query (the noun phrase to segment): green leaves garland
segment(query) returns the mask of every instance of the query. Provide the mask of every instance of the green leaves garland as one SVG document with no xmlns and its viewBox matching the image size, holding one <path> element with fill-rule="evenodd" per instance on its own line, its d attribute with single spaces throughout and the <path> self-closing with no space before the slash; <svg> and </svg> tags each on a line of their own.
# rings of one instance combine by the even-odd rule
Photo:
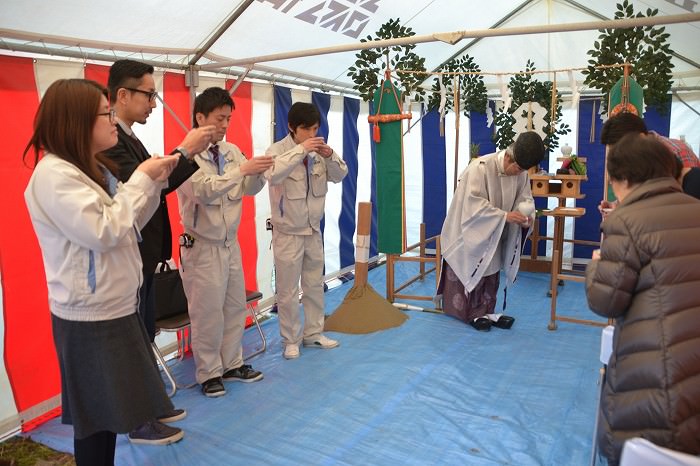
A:
<svg viewBox="0 0 700 466">
<path fill-rule="evenodd" d="M 587 52 L 590 56 L 588 69 L 582 72 L 586 77 L 584 84 L 600 90 L 607 95 L 616 82 L 623 76 L 623 68 L 596 68 L 596 66 L 626 63 L 633 64 L 632 75 L 644 89 L 644 98 L 647 105 L 654 107 L 662 114 L 666 113 L 671 89 L 671 71 L 674 66 L 671 62 L 672 52 L 668 43 L 669 34 L 665 32 L 665 28 L 648 26 L 625 29 L 610 29 L 600 30 L 601 34 L 594 43 L 594 48 Z M 645 17 L 641 12 L 634 14 L 634 8 L 627 0 L 621 4 L 617 4 L 616 19 Z M 658 14 L 658 9 L 646 9 L 646 17 L 654 16 Z M 605 99 L 602 105 L 607 106 Z"/>
<path fill-rule="evenodd" d="M 379 85 L 379 80 L 386 66 L 387 60 L 397 79 L 394 84 L 399 87 L 404 95 L 410 94 L 415 101 L 423 101 L 426 91 L 418 86 L 425 80 L 425 74 L 417 73 L 402 73 L 401 69 L 416 71 L 425 71 L 425 59 L 412 52 L 416 45 L 402 45 L 389 47 L 363 50 L 356 54 L 357 59 L 354 65 L 350 67 L 348 75 L 355 84 L 353 88 L 359 92 L 361 98 L 366 101 L 372 100 L 374 91 Z M 375 37 L 369 35 L 360 42 L 408 37 L 416 34 L 411 28 L 400 25 L 400 18 L 395 20 L 391 19 L 381 26 Z"/>
<path fill-rule="evenodd" d="M 534 63 L 528 59 L 525 70 L 529 74 L 519 74 L 512 77 L 509 82 L 509 87 L 512 101 L 509 107 L 498 110 L 494 119 L 497 129 L 493 139 L 499 149 L 505 149 L 512 143 L 515 136 L 514 126 L 516 119 L 512 114 L 521 104 L 529 102 L 538 102 L 547 112 L 544 118 L 546 125 L 543 130 L 547 135 L 544 139 L 544 144 L 550 151 L 558 147 L 559 136 L 567 134 L 572 130 L 567 124 L 561 124 L 557 129 L 556 126 L 562 115 L 561 96 L 557 90 L 557 102 L 555 115 L 551 115 L 551 104 L 553 83 L 549 81 L 541 82 L 533 78 L 535 74 L 529 73 L 536 70 Z"/>
<path fill-rule="evenodd" d="M 446 92 L 446 110 L 454 110 L 454 99 L 453 86 L 456 78 L 458 78 L 460 93 L 460 107 L 464 115 L 469 117 L 469 112 L 473 111 L 484 113 L 487 107 L 487 90 L 482 75 L 476 75 L 466 74 L 460 75 L 446 74 L 437 76 L 432 87 L 432 93 L 429 98 L 428 107 L 430 110 L 439 108 L 440 100 L 440 86 L 439 81 L 442 79 Z M 438 69 L 439 72 L 455 73 L 456 72 L 481 72 L 480 68 L 474 61 L 473 57 L 466 55 L 460 58 L 450 60 Z"/>
</svg>

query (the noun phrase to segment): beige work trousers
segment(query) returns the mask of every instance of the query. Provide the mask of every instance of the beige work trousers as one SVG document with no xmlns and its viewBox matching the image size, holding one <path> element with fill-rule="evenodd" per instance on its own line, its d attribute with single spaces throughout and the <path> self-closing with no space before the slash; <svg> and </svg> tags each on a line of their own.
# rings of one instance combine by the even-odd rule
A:
<svg viewBox="0 0 700 466">
<path fill-rule="evenodd" d="M 183 285 L 188 301 L 191 324 L 192 349 L 196 367 L 196 380 L 200 384 L 214 377 L 221 377 L 224 372 L 243 365 L 242 348 L 242 338 L 246 317 L 246 296 L 240 249 L 237 240 L 225 245 L 214 245 L 196 239 L 193 248 L 182 248 L 182 275 Z"/>
<path fill-rule="evenodd" d="M 278 315 L 281 338 L 283 344 L 300 344 L 303 338 L 313 338 L 322 332 L 324 324 L 324 306 L 323 283 L 324 252 L 321 234 L 315 231 L 310 235 L 289 235 L 273 230 L 273 247 L 275 268 Z M 299 307 L 299 287 L 300 279 L 303 292 L 302 302 L 304 316 L 303 333 Z"/>
</svg>

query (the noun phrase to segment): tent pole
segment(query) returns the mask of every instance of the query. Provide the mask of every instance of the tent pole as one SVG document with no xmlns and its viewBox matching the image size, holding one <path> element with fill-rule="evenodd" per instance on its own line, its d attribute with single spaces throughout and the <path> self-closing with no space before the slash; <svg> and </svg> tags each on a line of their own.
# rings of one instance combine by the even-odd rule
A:
<svg viewBox="0 0 700 466">
<path fill-rule="evenodd" d="M 21 44 L 14 44 L 11 46 L 4 46 L 0 45 L 0 49 L 5 49 L 14 52 L 27 53 L 35 55 L 44 56 L 70 58 L 74 58 L 82 60 L 91 60 L 112 63 L 117 60 L 128 57 L 122 57 L 109 54 L 86 52 L 82 52 L 78 50 L 68 50 L 64 49 L 58 50 L 47 49 L 43 47 Z M 147 60 L 138 58 L 139 62 L 153 66 L 157 68 L 183 70 L 188 68 L 184 65 L 173 62 L 168 62 L 152 60 Z"/>
<path fill-rule="evenodd" d="M 169 105 L 157 94 L 157 98 L 160 102 L 165 110 L 173 117 L 178 126 L 182 128 L 185 133 L 189 132 L 190 130 Z"/>
<path fill-rule="evenodd" d="M 128 44 L 102 41 L 90 40 L 66 36 L 60 36 L 1 28 L 0 29 L 0 37 L 42 43 L 40 44 L 62 45 L 70 47 L 81 47 L 106 51 L 112 51 L 131 52 L 139 54 L 147 53 L 150 54 L 173 55 L 190 55 L 197 51 L 193 49 L 160 47 Z M 55 49 L 56 56 L 63 56 L 64 49 Z M 48 51 L 43 47 L 39 47 L 42 54 L 46 55 Z M 12 46 L 8 44 L 2 48 L 12 49 Z M 181 69 L 187 66 L 184 64 L 180 64 Z M 78 58 L 82 58 L 85 54 L 81 54 Z"/>
<path fill-rule="evenodd" d="M 233 60 L 226 60 L 216 63 L 201 65 L 200 70 L 217 70 L 225 67 L 246 65 L 256 63 L 361 50 L 399 46 L 421 43 L 440 41 L 439 37 L 443 38 L 450 37 L 450 43 L 455 43 L 464 38 L 497 37 L 503 36 L 537 34 L 606 29 L 614 29 L 653 26 L 663 24 L 688 23 L 700 21 L 700 12 L 674 15 L 632 18 L 627 19 L 542 25 L 494 29 L 468 30 L 424 35 L 417 35 L 408 37 L 346 44 L 335 46 L 259 56 Z"/>
<path fill-rule="evenodd" d="M 248 65 L 242 74 L 240 74 L 235 82 L 232 86 L 230 90 L 228 91 L 230 96 L 233 96 L 236 90 L 242 83 L 246 76 L 248 75 L 252 68 L 252 65 Z"/>
<path fill-rule="evenodd" d="M 190 127 L 194 127 L 194 116 L 193 112 L 195 104 L 196 90 L 199 86 L 199 75 L 194 65 L 190 65 L 188 69 L 185 72 L 185 83 L 188 88 L 189 92 L 189 105 Z M 188 132 L 187 128 L 184 129 Z"/>
<path fill-rule="evenodd" d="M 255 0 L 245 0 L 235 9 L 219 28 L 206 42 L 202 47 L 198 49 L 194 56 L 189 63 L 190 66 L 195 65 L 199 60 L 240 16 Z"/>
</svg>

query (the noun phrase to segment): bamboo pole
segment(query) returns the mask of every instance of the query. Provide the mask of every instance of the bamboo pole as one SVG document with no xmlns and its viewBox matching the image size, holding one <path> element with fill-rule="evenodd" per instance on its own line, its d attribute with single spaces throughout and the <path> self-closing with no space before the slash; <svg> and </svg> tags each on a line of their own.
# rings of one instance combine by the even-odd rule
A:
<svg viewBox="0 0 700 466">
<path fill-rule="evenodd" d="M 457 78 L 454 91 L 454 103 L 453 107 L 455 112 L 455 129 L 456 133 L 455 138 L 455 146 L 453 184 L 453 191 L 456 191 L 457 185 L 458 171 L 459 149 L 459 143 L 460 111 L 459 100 L 460 96 L 459 87 L 459 81 Z"/>
</svg>

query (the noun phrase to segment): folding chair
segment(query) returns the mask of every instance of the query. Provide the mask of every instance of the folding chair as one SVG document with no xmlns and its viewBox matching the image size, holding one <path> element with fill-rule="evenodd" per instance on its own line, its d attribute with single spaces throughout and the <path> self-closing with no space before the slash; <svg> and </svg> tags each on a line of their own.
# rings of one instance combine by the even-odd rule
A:
<svg viewBox="0 0 700 466">
<path fill-rule="evenodd" d="M 244 361 L 258 355 L 266 351 L 266 338 L 264 333 L 261 328 L 258 318 L 259 313 L 257 303 L 262 297 L 262 293 L 256 290 L 246 290 L 246 306 L 248 309 L 253 322 L 256 327 L 262 342 L 262 346 L 258 348 L 249 355 L 244 356 Z"/>
<path fill-rule="evenodd" d="M 164 332 L 176 332 L 177 336 L 177 349 L 178 359 L 182 360 L 188 347 L 190 346 L 190 320 L 188 312 L 184 312 L 176 315 L 167 317 L 163 319 L 157 319 L 155 323 L 156 325 L 157 333 Z M 178 388 L 190 388 L 197 384 L 192 384 L 185 386 L 178 386 L 163 356 L 155 342 L 153 342 L 152 347 L 156 358 L 165 372 L 166 377 L 170 383 L 171 387 L 169 394 L 171 398 L 175 394 Z"/>
</svg>

